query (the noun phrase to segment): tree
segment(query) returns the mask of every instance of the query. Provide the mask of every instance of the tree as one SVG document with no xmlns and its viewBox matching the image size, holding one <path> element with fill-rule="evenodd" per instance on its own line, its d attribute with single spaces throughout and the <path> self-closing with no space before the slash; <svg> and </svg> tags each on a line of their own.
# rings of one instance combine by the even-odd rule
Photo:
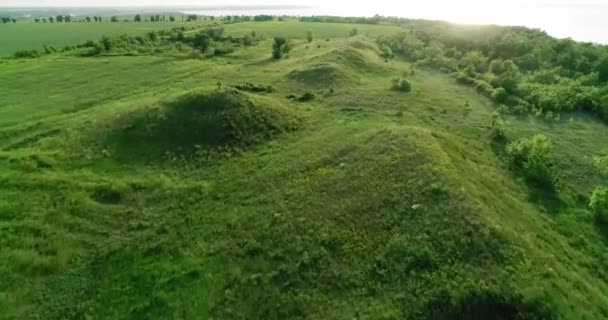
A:
<svg viewBox="0 0 608 320">
<path fill-rule="evenodd" d="M 286 38 L 282 37 L 275 37 L 274 39 L 272 51 L 272 55 L 274 59 L 281 59 L 284 55 L 290 51 L 289 42 Z"/>
<path fill-rule="evenodd" d="M 116 16 L 112 16 L 110 21 L 113 22 L 118 22 L 119 21 L 117 17 Z"/>
<path fill-rule="evenodd" d="M 11 19 L 12 22 L 15 23 L 18 21 L 15 19 Z"/>
<path fill-rule="evenodd" d="M 309 43 L 313 41 L 313 35 L 312 31 L 308 31 L 307 35 L 307 39 Z"/>
<path fill-rule="evenodd" d="M 203 53 L 207 51 L 210 46 L 211 40 L 210 36 L 205 32 L 203 31 L 196 35 L 193 41 L 193 47 L 200 50 Z"/>
<path fill-rule="evenodd" d="M 69 15 L 65 16 L 64 15 L 64 20 L 67 24 L 68 23 L 72 21 L 71 19 L 71 16 Z"/>
<path fill-rule="evenodd" d="M 57 15 L 56 18 L 55 18 L 58 23 L 62 23 L 64 20 L 64 16 L 62 15 Z"/>
<path fill-rule="evenodd" d="M 91 18 L 92 17 L 88 16 L 86 17 L 85 18 L 86 22 L 90 23 L 91 22 Z"/>
<path fill-rule="evenodd" d="M 598 67 L 599 79 L 602 82 L 608 82 L 608 58 L 606 58 L 602 60 Z"/>
<path fill-rule="evenodd" d="M 43 23 L 47 23 L 47 19 L 46 18 L 42 18 L 42 21 Z"/>
<path fill-rule="evenodd" d="M 140 22 L 142 21 L 141 16 L 140 14 L 136 14 L 134 17 L 134 22 Z"/>
<path fill-rule="evenodd" d="M 502 104 L 506 103 L 508 99 L 509 96 L 507 92 L 504 88 L 500 87 L 493 92 L 492 97 L 497 103 Z"/>
<path fill-rule="evenodd" d="M 169 16 L 169 21 L 174 22 L 175 21 L 175 17 L 173 16 Z"/>
<path fill-rule="evenodd" d="M 160 22 L 160 15 L 158 14 L 156 14 L 155 17 L 154 16 L 156 22 Z"/>
<path fill-rule="evenodd" d="M 49 17 L 49 21 L 50 23 L 54 23 L 54 18 L 53 17 Z"/>
<path fill-rule="evenodd" d="M 509 144 L 506 149 L 507 155 L 514 166 L 522 170 L 524 175 L 529 181 L 537 184 L 542 187 L 552 189 L 555 187 L 556 177 L 553 171 L 553 166 L 552 155 L 553 145 L 550 139 L 546 135 L 539 134 L 527 139 L 521 139 Z"/>
<path fill-rule="evenodd" d="M 591 210 L 595 213 L 597 218 L 600 223 L 607 224 L 608 222 L 608 188 L 604 187 L 596 187 L 591 196 L 589 206 Z"/>
<path fill-rule="evenodd" d="M 40 18 L 34 18 L 34 20 L 37 24 L 38 23 L 40 22 Z"/>
</svg>

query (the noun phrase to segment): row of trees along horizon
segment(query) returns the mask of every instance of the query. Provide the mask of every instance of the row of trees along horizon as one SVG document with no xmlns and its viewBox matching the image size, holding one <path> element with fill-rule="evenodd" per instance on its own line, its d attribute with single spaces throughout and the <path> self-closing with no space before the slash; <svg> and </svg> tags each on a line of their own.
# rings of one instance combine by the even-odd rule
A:
<svg viewBox="0 0 608 320">
<path fill-rule="evenodd" d="M 93 22 L 174 22 L 180 20 L 183 22 L 204 21 L 221 21 L 232 22 L 230 21 L 239 22 L 255 21 L 258 22 L 275 20 L 274 16 L 267 15 L 245 16 L 222 16 L 218 17 L 212 16 L 203 16 L 191 14 L 189 15 L 181 15 L 177 18 L 172 15 L 162 15 L 158 14 L 145 17 L 140 14 L 136 14 L 132 20 L 124 17 L 113 16 L 104 18 L 100 16 L 88 16 L 79 18 L 69 15 L 61 15 L 46 17 L 36 17 L 32 20 L 37 23 L 50 23 Z M 17 23 L 17 19 L 9 17 L 1 17 L 0 21 L 5 24 L 8 23 Z M 277 17 L 277 20 L 283 21 L 285 17 Z"/>
</svg>

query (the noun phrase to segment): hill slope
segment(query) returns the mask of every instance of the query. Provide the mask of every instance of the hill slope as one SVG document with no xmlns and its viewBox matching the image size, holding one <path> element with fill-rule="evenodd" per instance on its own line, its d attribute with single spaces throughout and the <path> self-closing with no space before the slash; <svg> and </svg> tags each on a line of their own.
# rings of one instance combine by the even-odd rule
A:
<svg viewBox="0 0 608 320">
<path fill-rule="evenodd" d="M 508 117 L 507 139 L 513 140 L 540 132 L 550 135 L 556 144 L 555 155 L 564 185 L 557 194 L 540 194 L 507 168 L 501 146 L 491 139 L 491 116 L 495 106 L 472 90 L 435 71 L 418 70 L 410 77 L 415 87 L 409 94 L 390 90 L 391 80 L 413 67 L 398 59 L 383 62 L 372 39 L 361 36 L 296 43 L 288 58 L 278 61 L 269 60 L 271 41 L 214 59 L 184 59 L 152 56 L 87 58 L 51 56 L 30 60 L 5 60 L 0 78 L 0 162 L 0 245 L 0 310 L 3 318 L 53 318 L 306 319 L 541 319 L 608 318 L 608 250 L 604 233 L 593 225 L 593 215 L 584 208 L 590 180 L 578 178 L 577 172 L 589 170 L 589 159 L 598 151 L 593 147 L 608 137 L 606 125 L 576 114 L 572 121 L 550 125 L 529 117 Z M 195 119 L 234 123 L 221 140 L 238 132 L 245 143 L 213 143 Z M 202 98 L 229 93 L 230 114 L 212 103 L 184 103 L 195 92 L 205 92 Z M 231 87 L 247 82 L 274 88 L 268 92 L 241 92 Z M 157 122 L 134 122 L 142 114 Z M 288 99 L 311 93 L 315 99 Z M 592 179 L 607 182 L 599 174 Z"/>
</svg>

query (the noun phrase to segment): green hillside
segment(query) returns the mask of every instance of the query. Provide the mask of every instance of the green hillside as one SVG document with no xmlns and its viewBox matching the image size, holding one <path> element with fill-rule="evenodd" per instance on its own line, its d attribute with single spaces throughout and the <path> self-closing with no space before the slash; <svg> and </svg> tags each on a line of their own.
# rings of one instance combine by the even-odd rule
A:
<svg viewBox="0 0 608 320">
<path fill-rule="evenodd" d="M 597 165 L 608 152 L 608 128 L 595 111 L 578 108 L 551 113 L 508 112 L 512 104 L 501 106 L 453 73 L 407 54 L 394 38 L 405 26 L 364 25 L 289 21 L 236 23 L 224 26 L 224 30 L 172 30 L 152 35 L 105 38 L 75 50 L 27 59 L 0 59 L 0 280 L 0 319 L 604 319 L 608 318 L 608 232 L 599 210 L 589 209 L 590 193 L 598 186 L 608 185 L 608 177 Z M 541 134 L 551 139 L 550 153 L 536 155 L 548 147 L 522 143 L 518 154 L 516 141 Z M 271 59 L 274 35 L 286 36 L 291 44 L 282 59 Z M 411 83 L 411 91 L 393 89 L 393 78 Z M 542 185 L 544 170 L 550 170 L 551 186 Z M 470 78 L 490 76 L 481 70 Z"/>
</svg>

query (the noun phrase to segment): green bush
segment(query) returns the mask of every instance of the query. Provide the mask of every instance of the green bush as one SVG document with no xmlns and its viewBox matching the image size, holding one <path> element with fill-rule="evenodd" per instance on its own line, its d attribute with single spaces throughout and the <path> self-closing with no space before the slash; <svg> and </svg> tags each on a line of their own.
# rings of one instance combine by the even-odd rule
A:
<svg viewBox="0 0 608 320">
<path fill-rule="evenodd" d="M 396 90 L 404 92 L 411 92 L 412 88 L 412 82 L 409 80 L 402 77 L 398 78 L 396 78 L 392 80 L 392 86 L 393 90 Z"/>
<path fill-rule="evenodd" d="M 272 50 L 272 54 L 273 58 L 278 60 L 279 59 L 283 58 L 284 55 L 290 51 L 290 46 L 289 42 L 286 38 L 282 37 L 275 37 L 274 40 Z"/>
<path fill-rule="evenodd" d="M 593 159 L 594 168 L 595 167 L 601 174 L 605 175 L 608 175 L 608 156 L 598 156 Z"/>
<path fill-rule="evenodd" d="M 14 58 L 36 58 L 40 56 L 42 54 L 36 50 L 22 50 L 14 53 Z"/>
<path fill-rule="evenodd" d="M 307 40 L 309 43 L 313 41 L 313 35 L 312 31 L 308 31 L 307 36 Z"/>
<path fill-rule="evenodd" d="M 598 221 L 604 224 L 608 224 L 608 188 L 604 187 L 596 187 L 591 196 L 589 206 L 596 215 Z"/>
<path fill-rule="evenodd" d="M 501 88 L 497 88 L 492 94 L 492 99 L 493 97 L 494 101 L 500 104 L 502 104 L 506 103 L 509 97 L 508 93 L 507 92 L 504 88 L 500 87 Z"/>
<path fill-rule="evenodd" d="M 499 113 L 497 112 L 493 112 L 491 117 L 492 137 L 495 140 L 504 140 L 506 137 L 506 125 L 505 121 L 501 118 Z"/>
<path fill-rule="evenodd" d="M 521 139 L 509 144 L 506 149 L 506 152 L 512 165 L 516 168 L 520 169 L 527 180 L 540 186 L 549 189 L 555 188 L 556 177 L 553 171 L 553 165 L 552 152 L 553 146 L 551 140 L 545 135 L 539 134 L 527 139 Z"/>
</svg>

